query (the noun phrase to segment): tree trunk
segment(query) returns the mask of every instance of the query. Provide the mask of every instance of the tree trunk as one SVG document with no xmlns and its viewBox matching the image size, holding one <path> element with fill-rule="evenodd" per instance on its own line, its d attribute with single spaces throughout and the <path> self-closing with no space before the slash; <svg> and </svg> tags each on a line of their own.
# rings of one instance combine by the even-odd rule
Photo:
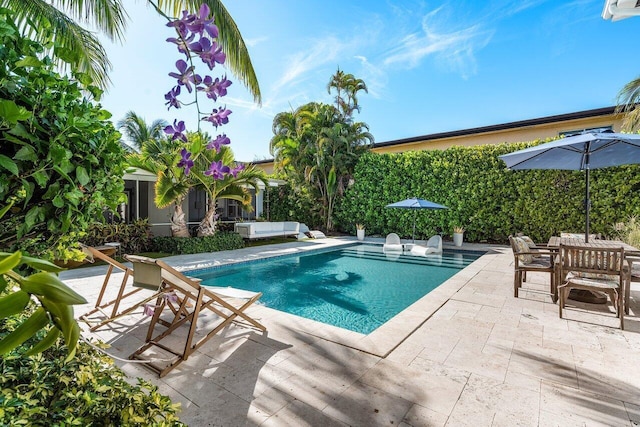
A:
<svg viewBox="0 0 640 427">
<path fill-rule="evenodd" d="M 216 230 L 216 211 L 215 207 L 216 205 L 216 201 L 212 200 L 209 205 L 209 208 L 199 226 L 197 235 L 200 237 L 205 236 L 211 236 L 215 234 Z"/>
<path fill-rule="evenodd" d="M 190 237 L 190 235 L 184 213 L 181 204 L 176 203 L 174 206 L 174 212 L 170 220 L 171 224 L 172 237 Z"/>
</svg>

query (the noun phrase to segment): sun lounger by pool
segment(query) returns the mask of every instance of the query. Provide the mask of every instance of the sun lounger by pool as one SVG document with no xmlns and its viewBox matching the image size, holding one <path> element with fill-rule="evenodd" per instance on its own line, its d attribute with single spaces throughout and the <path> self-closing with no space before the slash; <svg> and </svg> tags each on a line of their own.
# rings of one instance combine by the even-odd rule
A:
<svg viewBox="0 0 640 427">
<path fill-rule="evenodd" d="M 145 365 L 157 372 L 161 378 L 177 366 L 211 338 L 232 322 L 240 323 L 265 331 L 266 327 L 245 313 L 246 309 L 258 300 L 263 294 L 232 288 L 221 288 L 200 286 L 199 280 L 186 276 L 161 260 L 127 254 L 126 258 L 133 263 L 134 286 L 150 288 L 160 288 L 162 293 L 157 299 L 155 306 L 151 307 L 152 317 L 144 344 L 129 357 L 133 359 L 146 360 Z M 173 348 L 167 343 L 161 341 L 185 323 L 189 323 L 188 332 L 184 342 L 179 343 L 179 349 Z M 144 354 L 152 348 L 171 355 L 171 360 L 162 360 L 168 364 L 160 367 L 154 357 Z M 207 333 L 199 339 L 195 339 L 199 317 L 209 315 L 214 319 L 205 321 Z M 164 331 L 157 334 L 155 330 L 158 325 L 165 327 Z M 162 314 L 169 314 L 168 319 Z"/>
<path fill-rule="evenodd" d="M 158 297 L 157 288 L 155 292 L 145 292 L 140 288 L 133 288 L 128 291 L 127 290 L 129 280 L 133 273 L 132 269 L 119 262 L 107 255 L 102 251 L 90 246 L 83 246 L 81 246 L 91 263 L 97 260 L 105 262 L 108 267 L 99 295 L 95 304 L 94 309 L 80 316 L 80 319 L 87 323 L 92 331 L 96 330 L 101 327 L 120 317 L 131 313 L 146 303 Z M 104 302 L 108 288 L 118 289 L 115 297 L 108 302 Z M 124 275 L 120 282 L 114 281 L 111 276 L 114 271 L 123 271 Z M 124 306 L 121 310 L 121 305 Z"/>
</svg>

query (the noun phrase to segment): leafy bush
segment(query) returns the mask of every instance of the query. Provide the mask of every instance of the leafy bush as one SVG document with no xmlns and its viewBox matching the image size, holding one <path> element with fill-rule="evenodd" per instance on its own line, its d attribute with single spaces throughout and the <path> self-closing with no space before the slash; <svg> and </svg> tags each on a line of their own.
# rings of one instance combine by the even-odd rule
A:
<svg viewBox="0 0 640 427">
<path fill-rule="evenodd" d="M 151 244 L 151 234 L 148 219 L 138 219 L 131 223 L 115 223 L 111 224 L 95 223 L 91 224 L 82 243 L 92 246 L 99 246 L 111 242 L 120 242 L 122 253 L 137 254 L 143 252 L 148 251 Z"/>
<path fill-rule="evenodd" d="M 13 205 L 9 215 L 0 221 L 0 246 L 12 252 L 20 248 L 33 255 L 44 256 L 50 259 L 64 259 L 66 249 L 74 244 L 90 223 L 100 216 L 105 207 L 115 208 L 124 198 L 124 152 L 119 142 L 120 136 L 109 120 L 111 114 L 89 100 L 85 95 L 90 92 L 97 99 L 101 94 L 86 75 L 62 76 L 53 70 L 51 60 L 42 54 L 43 46 L 26 38 L 21 37 L 6 9 L 1 9 L 0 14 L 0 197 L 7 205 Z"/>
<path fill-rule="evenodd" d="M 244 242 L 242 238 L 238 233 L 232 232 L 226 232 L 218 231 L 214 236 L 194 237 L 183 238 L 181 237 L 153 237 L 151 243 L 151 251 L 175 254 L 190 254 L 210 252 L 239 249 L 244 247 Z"/>
<path fill-rule="evenodd" d="M 546 241 L 549 237 L 562 231 L 584 231 L 584 173 L 575 171 L 537 170 L 509 171 L 497 156 L 548 141 L 535 141 L 530 143 L 512 143 L 467 147 L 453 147 L 443 151 L 438 150 L 389 154 L 366 153 L 356 166 L 353 185 L 348 188 L 336 211 L 336 220 L 342 230 L 352 232 L 355 222 L 363 223 L 369 234 L 385 235 L 393 231 L 404 237 L 411 237 L 414 213 L 407 210 L 384 208 L 387 204 L 410 197 L 420 197 L 448 206 L 447 210 L 425 210 L 416 212 L 416 238 L 426 238 L 440 230 L 446 235 L 451 235 L 454 226 L 465 227 L 465 239 L 472 241 L 506 242 L 508 235 L 523 231 L 537 241 Z M 591 232 L 608 234 L 612 225 L 627 217 L 640 214 L 640 167 L 636 165 L 591 170 Z"/>
<path fill-rule="evenodd" d="M 324 222 L 318 208 L 318 204 L 306 188 L 302 187 L 297 191 L 289 184 L 284 184 L 275 189 L 269 189 L 266 196 L 269 212 L 269 219 L 272 221 L 296 221 L 304 223 L 311 228 L 320 228 Z"/>
<path fill-rule="evenodd" d="M 25 349 L 21 347 L 4 356 L 0 361 L 0 425 L 77 425 L 124 426 L 153 425 L 176 426 L 183 425 L 176 416 L 180 404 L 173 405 L 169 398 L 158 393 L 156 386 L 138 378 L 138 385 L 129 384 L 124 373 L 114 365 L 111 359 L 100 352 L 83 343 L 79 343 L 75 358 L 65 363 L 67 348 L 58 343 L 42 353 L 29 357 L 24 355 Z M 0 337 L 8 334 L 28 316 L 24 314 L 0 321 Z"/>
</svg>

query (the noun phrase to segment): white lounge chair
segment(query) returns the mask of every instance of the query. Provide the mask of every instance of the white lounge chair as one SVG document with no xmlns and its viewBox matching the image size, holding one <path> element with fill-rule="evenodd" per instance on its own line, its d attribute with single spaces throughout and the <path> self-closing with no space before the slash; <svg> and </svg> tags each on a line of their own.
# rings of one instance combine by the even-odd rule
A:
<svg viewBox="0 0 640 427">
<path fill-rule="evenodd" d="M 386 236 L 385 242 L 383 246 L 383 252 L 403 252 L 403 246 L 399 237 L 396 233 L 391 233 Z"/>
<path fill-rule="evenodd" d="M 442 253 L 442 239 L 440 235 L 433 235 L 427 242 L 426 246 L 414 245 L 411 250 L 411 253 L 415 255 L 440 254 Z"/>
<path fill-rule="evenodd" d="M 326 238 L 326 236 L 322 231 L 318 230 L 310 230 L 308 226 L 306 224 L 302 223 L 301 222 L 299 229 L 299 234 L 297 235 L 297 239 L 300 240 L 311 238 L 317 239 Z"/>
</svg>

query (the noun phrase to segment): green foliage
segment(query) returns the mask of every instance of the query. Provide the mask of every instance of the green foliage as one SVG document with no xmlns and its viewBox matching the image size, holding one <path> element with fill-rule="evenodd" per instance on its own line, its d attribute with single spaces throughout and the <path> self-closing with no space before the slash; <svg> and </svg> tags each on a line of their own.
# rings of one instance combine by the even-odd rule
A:
<svg viewBox="0 0 640 427">
<path fill-rule="evenodd" d="M 445 235 L 451 235 L 454 226 L 465 227 L 465 240 L 472 241 L 506 242 L 508 235 L 523 231 L 537 241 L 545 241 L 552 235 L 565 231 L 584 231 L 584 173 L 575 171 L 535 170 L 509 171 L 498 156 L 544 142 L 545 141 L 466 147 L 453 147 L 443 151 L 436 150 L 393 154 L 365 154 L 355 168 L 353 187 L 348 188 L 336 212 L 336 219 L 343 231 L 353 232 L 354 222 L 363 222 L 369 234 L 386 234 L 393 231 L 404 237 L 411 237 L 414 213 L 408 210 L 384 208 L 387 204 L 410 197 L 420 197 L 448 206 L 448 210 L 427 210 L 416 212 L 416 238 L 427 238 L 440 230 Z M 640 212 L 640 166 L 632 165 L 591 171 L 591 232 L 606 234 L 615 223 Z"/>
<path fill-rule="evenodd" d="M 140 426 L 177 426 L 182 425 L 176 415 L 180 404 L 172 404 L 169 398 L 158 393 L 157 387 L 139 378 L 137 385 L 130 384 L 124 373 L 114 365 L 112 360 L 100 352 L 83 343 L 79 344 L 75 359 L 65 362 L 66 347 L 58 342 L 47 350 L 35 356 L 27 357 L 24 347 L 20 347 L 0 359 L 0 425 L 61 425 Z M 22 324 L 30 313 L 0 321 L 0 336 L 11 333 L 18 324 Z M 44 330 L 32 340 L 41 340 L 45 334 Z"/>
<path fill-rule="evenodd" d="M 139 219 L 129 223 L 119 223 L 107 224 L 95 222 L 91 224 L 83 241 L 86 245 L 93 246 L 99 246 L 111 242 L 119 242 L 121 253 L 136 254 L 147 251 L 151 244 L 151 234 L 148 219 Z"/>
<path fill-rule="evenodd" d="M 614 225 L 611 234 L 613 238 L 623 241 L 632 246 L 636 247 L 640 247 L 640 222 L 637 217 L 634 216 L 627 219 L 626 221 L 618 223 Z"/>
<path fill-rule="evenodd" d="M 212 236 L 194 237 L 156 237 L 152 238 L 151 247 L 152 251 L 176 254 L 190 254 L 212 252 L 239 249 L 244 247 L 244 241 L 238 233 L 221 231 Z"/>
<path fill-rule="evenodd" d="M 269 208 L 269 219 L 272 221 L 295 221 L 304 223 L 312 228 L 317 228 L 323 225 L 323 220 L 318 209 L 317 203 L 305 187 L 298 188 L 294 188 L 289 184 L 285 184 L 275 188 L 269 188 L 266 198 Z"/>
<path fill-rule="evenodd" d="M 110 114 L 85 98 L 82 85 L 72 78 L 54 73 L 49 57 L 40 57 L 44 47 L 19 35 L 10 18 L 2 15 L 0 20 L 0 129 L 0 200 L 13 205 L 9 215 L 0 221 L 0 247 L 13 251 L 20 249 L 52 259 L 61 258 L 54 253 L 60 248 L 72 246 L 90 223 L 100 216 L 105 206 L 114 209 L 123 198 L 123 153 L 118 134 L 109 120 Z M 98 90 L 90 86 L 85 86 L 87 91 Z"/>
<path fill-rule="evenodd" d="M 55 343 L 61 333 L 69 352 L 67 361 L 74 356 L 79 335 L 79 327 L 74 317 L 73 305 L 86 303 L 85 299 L 63 283 L 54 273 L 61 270 L 57 266 L 47 261 L 25 256 L 19 251 L 13 253 L 0 252 L 0 354 L 4 355 L 20 346 L 27 341 L 31 341 L 31 347 L 27 354 L 36 354 L 45 350 Z M 47 336 L 38 342 L 34 337 L 47 329 Z M 4 327 L 3 323 L 14 326 L 12 328 Z M 28 317 L 23 313 L 28 312 L 32 313 Z M 32 297 L 39 302 L 39 308 Z M 17 322 L 16 317 L 23 320 Z"/>
</svg>

